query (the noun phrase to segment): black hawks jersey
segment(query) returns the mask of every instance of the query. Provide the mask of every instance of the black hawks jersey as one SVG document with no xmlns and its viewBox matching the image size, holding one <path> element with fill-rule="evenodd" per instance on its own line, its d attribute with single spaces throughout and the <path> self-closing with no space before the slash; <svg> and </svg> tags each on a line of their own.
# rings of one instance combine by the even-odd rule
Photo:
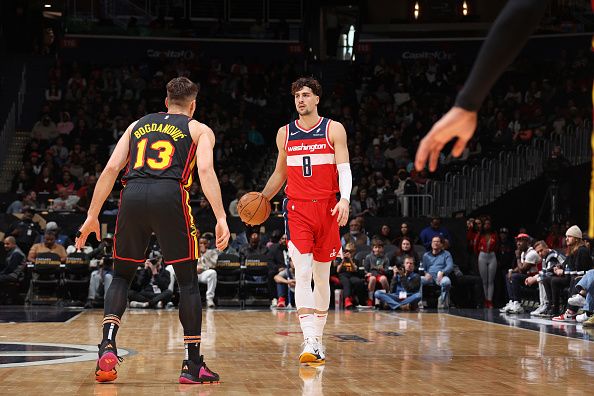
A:
<svg viewBox="0 0 594 396">
<path fill-rule="evenodd" d="M 192 175 L 196 160 L 196 145 L 192 139 L 189 128 L 189 122 L 193 119 L 181 114 L 153 113 L 145 116 L 138 120 L 131 133 L 130 139 L 129 162 L 125 174 L 122 179 L 123 183 L 134 178 L 158 178 L 179 180 L 184 187 L 188 188 L 192 182 Z"/>
</svg>

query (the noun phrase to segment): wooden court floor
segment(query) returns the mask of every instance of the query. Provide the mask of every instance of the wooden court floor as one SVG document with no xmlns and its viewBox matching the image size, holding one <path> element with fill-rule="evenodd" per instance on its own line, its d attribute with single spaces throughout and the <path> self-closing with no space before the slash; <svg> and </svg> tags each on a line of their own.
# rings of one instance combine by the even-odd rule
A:
<svg viewBox="0 0 594 396">
<path fill-rule="evenodd" d="M 302 339 L 297 315 L 293 312 L 210 310 L 204 313 L 202 350 L 210 367 L 221 375 L 222 384 L 199 386 L 177 384 L 183 349 L 177 310 L 127 310 L 118 335 L 118 347 L 131 351 L 118 369 L 119 377 L 115 384 L 96 384 L 94 380 L 95 363 L 91 361 L 23 367 L 0 368 L 0 395 L 251 395 L 350 395 L 373 394 L 384 395 L 475 394 L 518 395 L 594 395 L 594 342 L 554 335 L 459 317 L 444 313 L 330 312 L 326 329 L 327 364 L 323 369 L 301 368 L 297 361 Z M 86 345 L 93 346 L 99 341 L 102 310 L 84 311 L 66 323 L 0 323 L 0 342 L 27 342 Z"/>
</svg>

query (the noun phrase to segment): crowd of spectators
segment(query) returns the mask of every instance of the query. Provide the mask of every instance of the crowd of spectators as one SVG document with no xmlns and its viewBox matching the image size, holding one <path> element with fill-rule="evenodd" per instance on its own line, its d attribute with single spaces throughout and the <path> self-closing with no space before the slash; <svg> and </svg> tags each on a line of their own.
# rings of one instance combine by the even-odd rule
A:
<svg viewBox="0 0 594 396">
<path fill-rule="evenodd" d="M 435 217 L 425 229 L 413 230 L 410 223 L 386 224 L 373 236 L 365 230 L 365 218 L 401 214 L 396 203 L 401 195 L 422 193 L 427 180 L 441 177 L 444 172 L 507 148 L 541 137 L 555 139 L 565 133 L 568 127 L 581 125 L 589 109 L 589 58 L 583 53 L 568 55 L 564 51 L 554 60 L 537 65 L 520 63 L 487 100 L 479 116 L 479 130 L 460 160 L 452 158 L 445 150 L 438 173 L 416 172 L 411 164 L 418 142 L 431 126 L 452 104 L 464 67 L 452 58 L 389 61 L 367 57 L 348 66 L 348 79 L 338 82 L 321 95 L 320 114 L 341 122 L 346 127 L 354 181 L 349 229 L 342 237 L 344 261 L 334 263 L 337 288 L 342 287 L 345 307 L 376 305 L 376 297 L 389 305 L 403 296 L 424 299 L 422 289 L 439 289 L 438 305 L 446 308 L 449 304 L 493 307 L 496 296 L 506 293 L 517 302 L 519 276 L 510 275 L 509 288 L 502 284 L 501 270 L 514 269 L 514 252 L 518 250 L 505 226 L 496 231 L 488 218 L 472 220 L 467 234 L 468 259 L 456 263 L 450 253 L 451 234 Z M 171 77 L 186 75 L 201 85 L 195 119 L 210 125 L 216 134 L 215 163 L 228 216 L 237 216 L 237 201 L 244 192 L 260 188 L 267 175 L 257 171 L 276 156 L 273 131 L 296 116 L 288 86 L 302 71 L 290 61 L 284 64 L 263 64 L 239 58 L 228 63 L 199 54 L 193 62 L 160 58 L 137 64 L 102 66 L 83 63 L 63 63 L 58 59 L 49 72 L 45 101 L 23 157 L 23 168 L 13 179 L 12 191 L 19 195 L 5 210 L 18 218 L 4 231 L 29 260 L 35 260 L 36 252 L 55 251 L 64 260 L 71 235 L 62 235 L 39 215 L 40 210 L 84 212 L 88 208 L 94 187 L 111 150 L 128 125 L 145 114 L 164 110 L 164 85 Z M 262 234 L 249 231 L 238 234 L 229 250 L 243 261 L 251 255 L 270 256 L 268 291 L 276 306 L 291 304 L 292 270 L 280 234 Z M 206 285 L 207 306 L 215 306 L 216 254 L 211 248 L 212 240 L 200 239 L 203 255 L 198 265 L 200 281 Z M 153 280 L 157 274 L 165 275 L 155 256 L 145 264 L 142 284 L 137 285 L 136 303 L 166 306 L 169 300 L 145 301 L 139 296 L 147 286 L 166 282 Z M 213 214 L 196 181 L 190 188 L 191 203 L 198 225 Z M 564 228 L 554 223 L 545 241 L 551 249 L 564 249 Z M 101 286 L 109 286 L 109 268 L 94 273 L 89 301 L 99 295 Z M 103 209 L 103 215 L 117 215 L 119 183 Z M 560 152 L 552 153 L 557 165 L 548 170 L 554 176 L 567 166 Z M 417 282 L 409 276 L 420 271 L 419 296 L 412 286 Z M 523 269 L 535 256 L 523 257 Z M 459 293 L 455 289 L 462 284 L 469 292 Z M 169 291 L 175 275 L 169 270 Z M 14 246 L 9 237 L 4 246 Z M 414 307 L 419 301 L 405 304 Z"/>
</svg>

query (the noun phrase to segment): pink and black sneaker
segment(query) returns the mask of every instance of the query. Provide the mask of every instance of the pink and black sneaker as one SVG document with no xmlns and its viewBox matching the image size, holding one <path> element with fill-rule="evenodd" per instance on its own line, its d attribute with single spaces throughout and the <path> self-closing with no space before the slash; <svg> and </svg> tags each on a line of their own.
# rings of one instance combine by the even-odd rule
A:
<svg viewBox="0 0 594 396">
<path fill-rule="evenodd" d="M 198 364 L 190 360 L 185 360 L 183 361 L 181 373 L 179 379 L 179 384 L 215 384 L 219 383 L 220 379 L 219 375 L 208 368 L 204 362 L 203 356 L 201 354 Z"/>
<path fill-rule="evenodd" d="M 98 346 L 99 348 L 97 364 L 95 373 L 97 382 L 110 382 L 117 379 L 117 372 L 115 367 L 119 362 L 123 361 L 123 358 L 117 356 L 117 349 L 114 342 L 109 340 L 105 340 Z"/>
</svg>

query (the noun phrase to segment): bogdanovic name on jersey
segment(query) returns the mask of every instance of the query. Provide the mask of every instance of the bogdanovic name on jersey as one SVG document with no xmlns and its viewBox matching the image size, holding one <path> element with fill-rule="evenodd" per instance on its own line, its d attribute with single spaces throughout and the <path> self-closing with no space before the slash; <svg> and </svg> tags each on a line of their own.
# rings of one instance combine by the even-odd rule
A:
<svg viewBox="0 0 594 396">
<path fill-rule="evenodd" d="M 178 139 L 183 139 L 188 135 L 182 133 L 180 129 L 173 125 L 168 124 L 156 123 L 151 123 L 138 128 L 134 133 L 134 135 L 137 139 L 146 134 L 153 132 L 159 132 L 167 134 L 171 136 L 174 141 L 178 141 Z"/>
<path fill-rule="evenodd" d="M 295 146 L 290 146 L 286 149 L 290 152 L 305 151 L 313 152 L 313 151 L 326 149 L 327 145 L 325 144 L 320 143 L 308 145 L 301 143 L 301 145 Z"/>
</svg>

